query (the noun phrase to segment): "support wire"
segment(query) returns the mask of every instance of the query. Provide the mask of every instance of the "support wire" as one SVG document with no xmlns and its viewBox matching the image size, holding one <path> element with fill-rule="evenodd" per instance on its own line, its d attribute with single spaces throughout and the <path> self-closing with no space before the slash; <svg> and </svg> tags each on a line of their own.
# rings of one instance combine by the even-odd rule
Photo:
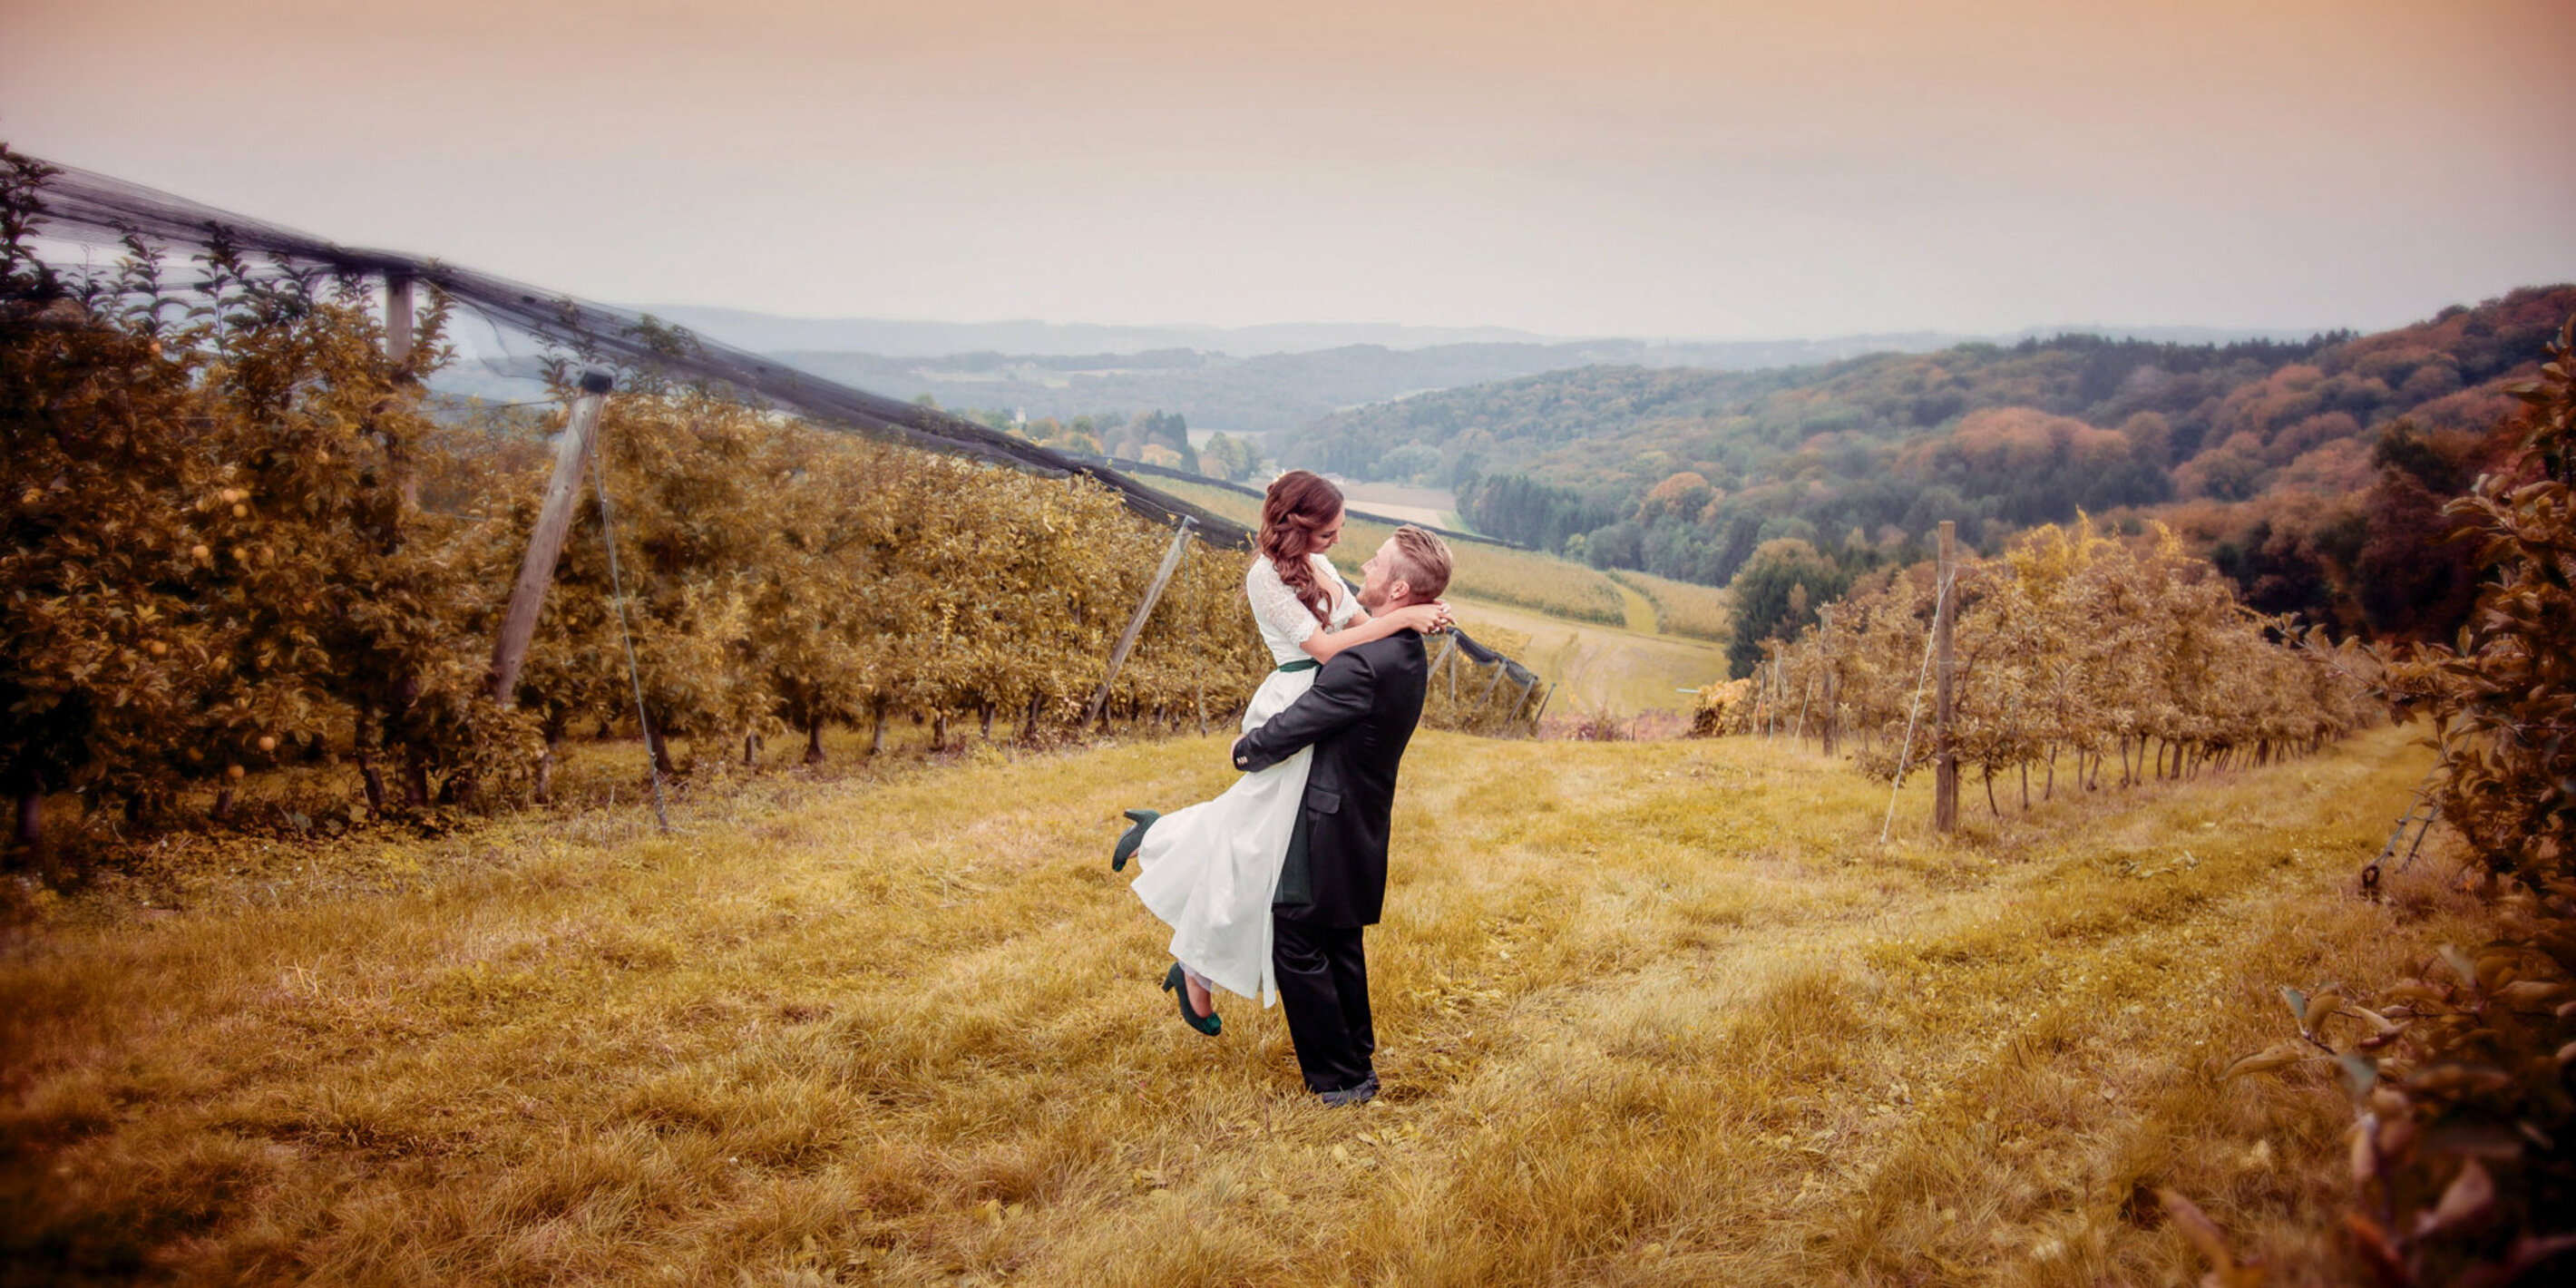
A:
<svg viewBox="0 0 2576 1288">
<path fill-rule="evenodd" d="M 1924 686 L 1927 682 L 1938 631 L 1927 632 L 1927 644 L 1909 717 L 1905 740 L 1900 749 L 1900 757 L 1889 805 L 1879 841 L 1883 845 L 1887 841 L 1905 770 L 1910 762 L 1911 740 L 1919 714 Z M 1956 575 L 1955 565 L 1939 586 L 1934 609 L 1936 623 L 1942 607 L 1946 602 Z"/>
<path fill-rule="evenodd" d="M 632 644 L 614 538 L 611 505 L 605 486 L 605 462 L 594 456 L 592 469 L 601 509 L 602 526 L 623 648 L 628 666 L 653 787 L 655 811 L 660 830 L 666 836 L 670 831 L 662 778 L 640 679 L 640 671 Z"/>
</svg>

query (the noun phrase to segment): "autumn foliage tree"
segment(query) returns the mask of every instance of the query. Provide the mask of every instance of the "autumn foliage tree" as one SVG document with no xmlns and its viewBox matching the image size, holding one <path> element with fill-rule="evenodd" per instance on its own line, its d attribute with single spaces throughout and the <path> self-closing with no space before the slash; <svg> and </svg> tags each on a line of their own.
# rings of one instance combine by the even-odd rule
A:
<svg viewBox="0 0 2576 1288">
<path fill-rule="evenodd" d="M 464 637 L 478 581 L 469 522 L 416 504 L 421 478 L 438 469 L 438 430 L 418 411 L 411 368 L 385 357 L 357 284 L 280 270 L 256 272 L 218 240 L 184 290 L 161 281 L 160 256 L 136 241 L 115 278 L 64 281 L 37 262 L 26 244 L 40 207 L 42 168 L 10 153 L 0 174 L 7 210 L 8 297 L 0 335 L 6 452 L 0 578 L 14 604 L 0 635 L 0 692 L 12 714 L 0 767 L 19 803 L 21 839 L 35 840 L 42 794 L 71 787 L 143 817 L 190 782 L 214 782 L 218 814 L 229 808 L 229 781 L 325 741 L 349 748 L 370 771 L 379 755 L 400 764 L 415 804 L 430 770 L 506 760 L 516 729 L 505 713 L 476 704 Z M 421 365 L 438 360 L 439 309 L 424 325 Z"/>
<path fill-rule="evenodd" d="M 2331 984 L 2283 990 L 2293 1031 L 2271 1047 L 2239 1058 L 2230 1075 L 2332 1070 L 2352 1098 L 2346 1250 L 2359 1273 L 2383 1285 L 2532 1283 L 2576 1259 L 2576 977 L 2576 589 L 2576 317 L 2563 322 L 2536 383 L 2518 392 L 2526 409 L 2504 425 L 2513 450 L 2443 510 L 2467 538 L 2478 590 L 2466 623 L 2452 642 L 2399 647 L 2383 674 L 2383 691 L 2403 719 L 2422 722 L 2440 758 L 2428 784 L 2441 818 L 2457 831 L 2495 906 L 2497 934 L 2483 944 L 2443 945 L 2416 975 L 2364 996 Z"/>
</svg>

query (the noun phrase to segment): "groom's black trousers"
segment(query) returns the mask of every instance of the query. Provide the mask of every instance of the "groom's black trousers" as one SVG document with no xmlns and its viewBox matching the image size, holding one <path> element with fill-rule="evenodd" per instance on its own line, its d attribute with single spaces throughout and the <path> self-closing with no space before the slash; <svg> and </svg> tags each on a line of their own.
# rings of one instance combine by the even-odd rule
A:
<svg viewBox="0 0 2576 1288">
<path fill-rule="evenodd" d="M 1318 926 L 1274 916 L 1274 969 L 1280 996 L 1306 1086 L 1316 1093 L 1354 1088 L 1371 1076 L 1374 1041 L 1361 927 Z"/>
</svg>

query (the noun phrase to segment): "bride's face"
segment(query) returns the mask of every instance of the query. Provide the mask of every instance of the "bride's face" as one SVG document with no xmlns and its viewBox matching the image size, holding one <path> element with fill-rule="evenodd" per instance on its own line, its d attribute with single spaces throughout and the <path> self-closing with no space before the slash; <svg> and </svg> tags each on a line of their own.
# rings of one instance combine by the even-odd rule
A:
<svg viewBox="0 0 2576 1288">
<path fill-rule="evenodd" d="M 1317 553 L 1328 551 L 1336 544 L 1343 529 L 1344 517 L 1342 512 L 1337 511 L 1325 525 L 1317 529 L 1314 535 L 1312 552 Z"/>
</svg>

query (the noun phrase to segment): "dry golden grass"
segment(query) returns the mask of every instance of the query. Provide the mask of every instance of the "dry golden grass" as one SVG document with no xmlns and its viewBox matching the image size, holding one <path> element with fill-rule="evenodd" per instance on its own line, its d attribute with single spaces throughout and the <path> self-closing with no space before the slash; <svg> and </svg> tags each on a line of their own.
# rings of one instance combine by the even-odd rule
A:
<svg viewBox="0 0 2576 1288">
<path fill-rule="evenodd" d="M 778 774 L 683 802 L 680 837 L 654 837 L 634 806 L 513 817 L 431 843 L 347 842 L 303 862 L 399 867 L 392 889 L 349 891 L 289 879 L 205 891 L 170 915 L 82 904 L 15 930 L 1 968 L 0 1260 L 28 1279 L 444 1283 L 1621 1284 L 2182 1282 L 2200 1269 L 2139 1187 L 2174 1185 L 2295 1282 L 2329 1218 L 2341 1097 L 2317 1085 L 2213 1079 L 2218 1066 L 2283 1034 L 2278 983 L 2371 985 L 2444 938 L 2479 935 L 2469 911 L 2420 878 L 2389 906 L 2354 900 L 2350 882 L 2424 765 L 2384 730 L 2311 761 L 2159 794 L 2068 803 L 1942 845 L 1921 832 L 1929 801 L 1909 788 L 1896 845 L 1874 844 L 1884 789 L 1778 742 L 1568 744 L 1422 735 L 1407 766 L 1388 922 L 1370 934 L 1387 1094 L 1367 1109 L 1323 1111 L 1300 1092 L 1279 1014 L 1228 998 L 1223 1039 L 1186 1032 L 1155 987 L 1162 936 L 1104 864 L 1118 807 L 1199 799 L 1226 781 L 1217 738 L 1016 756 L 993 753 L 836 783 Z"/>
</svg>

